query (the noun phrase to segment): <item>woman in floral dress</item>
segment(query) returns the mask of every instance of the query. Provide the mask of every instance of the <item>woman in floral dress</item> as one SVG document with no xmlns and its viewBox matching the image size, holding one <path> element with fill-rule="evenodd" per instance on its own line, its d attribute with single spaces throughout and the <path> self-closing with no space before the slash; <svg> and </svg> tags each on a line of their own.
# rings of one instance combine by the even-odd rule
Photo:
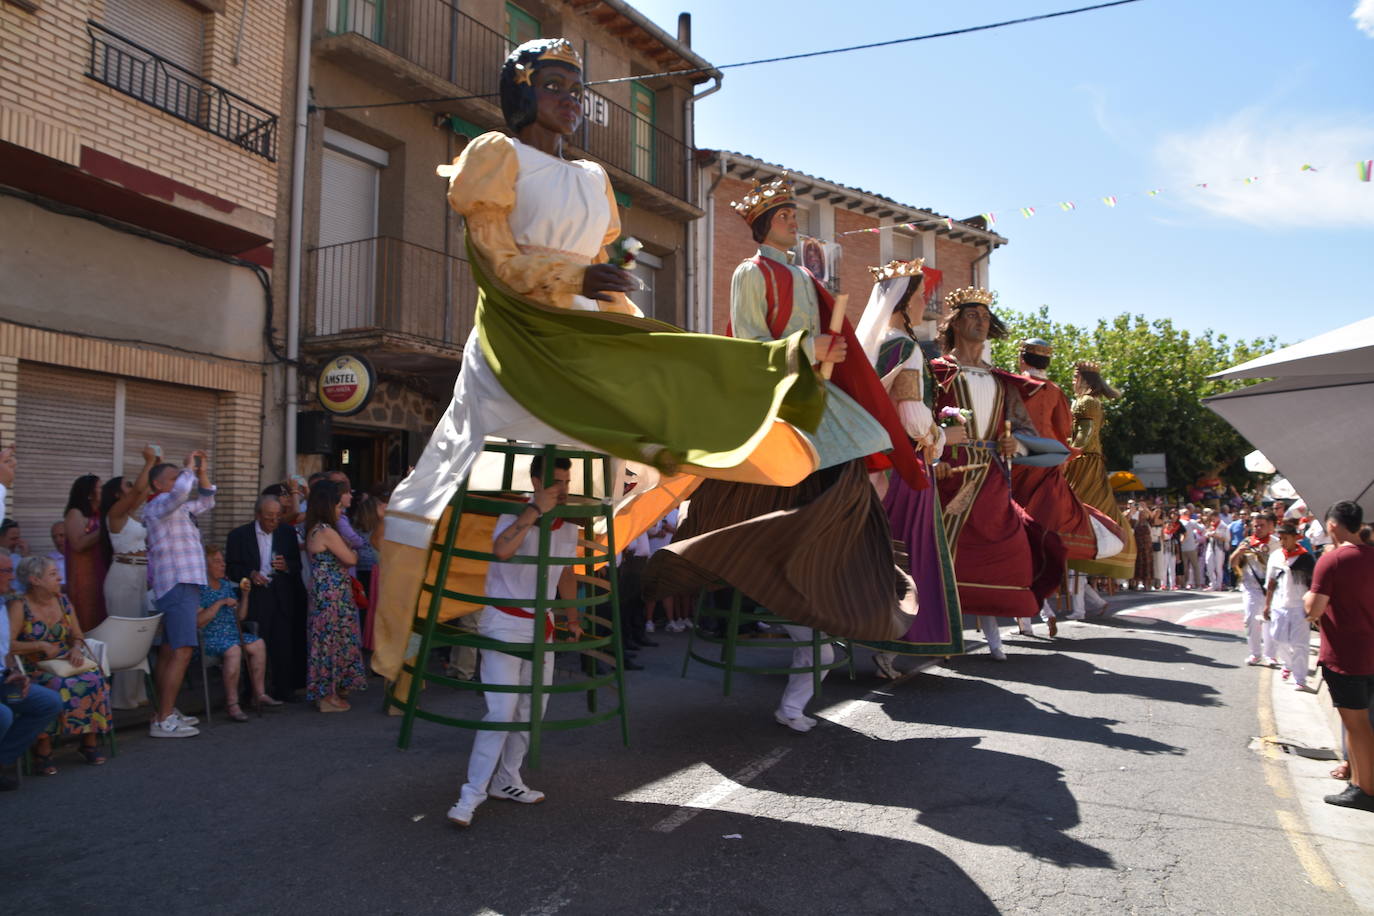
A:
<svg viewBox="0 0 1374 916">
<path fill-rule="evenodd" d="M 17 577 L 25 588 L 25 596 L 9 603 L 10 629 L 15 634 L 11 651 L 34 661 L 61 658 L 80 668 L 88 657 L 83 632 L 62 590 L 57 564 L 46 555 L 24 558 L 19 564 Z M 112 722 L 107 681 L 99 668 L 69 677 L 60 677 L 35 666 L 30 671 L 34 682 L 57 693 L 62 700 L 63 710 L 48 731 L 37 739 L 33 749 L 35 770 L 45 776 L 55 775 L 57 771 L 52 761 L 53 738 L 60 735 L 81 736 L 79 752 L 88 764 L 97 766 L 107 762 L 98 745 L 99 736 L 109 732 Z"/>
<path fill-rule="evenodd" d="M 348 506 L 351 496 L 341 484 L 327 479 L 316 483 L 310 490 L 304 527 L 311 569 L 311 591 L 313 606 L 308 623 L 308 662 L 307 699 L 316 701 L 321 712 L 343 712 L 351 708 L 345 699 L 350 691 L 366 689 L 358 616 L 347 569 L 357 564 L 357 555 L 345 542 L 335 526 L 341 511 Z"/>
</svg>

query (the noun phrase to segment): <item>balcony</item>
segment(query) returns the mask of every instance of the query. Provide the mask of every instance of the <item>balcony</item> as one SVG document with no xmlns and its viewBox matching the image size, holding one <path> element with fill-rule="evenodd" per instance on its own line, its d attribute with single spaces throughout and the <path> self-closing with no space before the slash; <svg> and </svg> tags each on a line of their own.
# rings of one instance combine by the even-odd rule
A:
<svg viewBox="0 0 1374 916">
<path fill-rule="evenodd" d="M 364 349 L 379 367 L 401 369 L 412 374 L 448 374 L 450 380 L 463 346 L 473 326 L 477 295 L 467 259 L 386 236 L 318 248 L 308 253 L 307 277 L 313 278 L 313 293 L 308 300 L 306 348 L 318 352 L 346 347 Z"/>
<path fill-rule="evenodd" d="M 93 21 L 87 21 L 87 30 L 91 40 L 88 77 L 275 163 L 277 157 L 277 116 L 242 97 L 164 58 Z"/>
<path fill-rule="evenodd" d="M 505 36 L 464 13 L 447 0 L 329 0 L 326 37 L 315 45 L 318 53 L 356 68 L 359 64 L 373 83 L 398 95 L 430 97 L 463 96 L 468 98 L 434 104 L 446 111 L 456 112 L 477 124 L 497 128 L 503 124 L 498 99 L 500 66 L 512 48 Z M 692 203 L 688 167 L 692 151 L 687 144 L 608 99 L 596 98 L 597 118 L 589 117 L 572 144 L 574 154 L 584 154 L 608 167 L 614 183 L 635 195 L 649 209 L 680 221 L 701 215 Z"/>
</svg>

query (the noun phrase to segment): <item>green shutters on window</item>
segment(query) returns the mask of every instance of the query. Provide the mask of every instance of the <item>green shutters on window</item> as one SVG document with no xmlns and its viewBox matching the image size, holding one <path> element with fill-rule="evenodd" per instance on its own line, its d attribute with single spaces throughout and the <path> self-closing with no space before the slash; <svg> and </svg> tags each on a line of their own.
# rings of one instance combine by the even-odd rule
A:
<svg viewBox="0 0 1374 916">
<path fill-rule="evenodd" d="M 328 0 L 328 29 L 334 34 L 354 32 L 380 44 L 384 38 L 384 28 L 385 0 Z"/>
<path fill-rule="evenodd" d="M 655 95 L 652 90 L 640 83 L 634 81 L 631 85 L 631 161 L 632 171 L 635 176 L 652 183 L 655 179 Z"/>
<path fill-rule="evenodd" d="M 539 20 L 524 10 L 512 3 L 506 3 L 506 36 L 512 48 L 541 36 L 541 25 Z"/>
</svg>

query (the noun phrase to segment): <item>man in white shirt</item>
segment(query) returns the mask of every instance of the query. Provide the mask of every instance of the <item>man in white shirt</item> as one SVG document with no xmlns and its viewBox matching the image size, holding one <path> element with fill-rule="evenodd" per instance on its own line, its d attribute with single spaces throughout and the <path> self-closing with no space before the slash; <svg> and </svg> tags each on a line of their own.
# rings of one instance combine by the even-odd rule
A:
<svg viewBox="0 0 1374 916">
<path fill-rule="evenodd" d="M 1259 665 L 1263 659 L 1272 659 L 1274 655 L 1273 643 L 1264 617 L 1265 585 L 1269 555 L 1279 547 L 1279 540 L 1273 533 L 1275 520 L 1272 513 L 1255 513 L 1252 522 L 1252 534 L 1239 545 L 1230 557 L 1230 565 L 1242 593 L 1249 652 L 1246 665 Z"/>
<path fill-rule="evenodd" d="M 529 746 L 529 731 L 477 730 L 460 799 L 448 810 L 447 819 L 460 826 L 469 827 L 477 807 L 490 796 L 528 804 L 543 802 L 544 794 L 525 785 L 519 771 Z M 493 553 L 502 561 L 517 557 L 538 557 L 540 519 L 548 511 L 567 502 L 571 469 L 569 459 L 556 459 L 550 486 L 544 487 L 542 455 L 531 460 L 532 498 L 518 513 L 499 516 L 493 535 Z M 535 611 L 529 607 L 490 605 L 479 612 L 478 632 L 485 637 L 510 643 L 533 644 Z M 496 602 L 504 598 L 527 603 L 536 597 L 538 566 L 494 561 L 488 567 L 484 593 Z M 530 685 L 532 680 L 532 663 L 518 656 L 486 648 L 481 650 L 482 683 L 486 685 Z M 487 710 L 483 722 L 529 722 L 532 704 L 530 694 L 484 691 Z M 581 529 L 560 519 L 550 524 L 549 557 L 575 559 Z M 545 598 L 569 600 L 577 597 L 573 566 L 550 566 L 547 571 Z M 575 639 L 582 637 L 577 608 L 567 608 L 569 629 Z M 543 683 L 552 684 L 553 656 L 545 655 Z M 552 608 L 547 613 L 545 642 L 553 642 Z"/>
<path fill-rule="evenodd" d="M 1190 589 L 1202 587 L 1203 582 L 1199 550 L 1207 533 L 1200 523 L 1194 520 L 1190 511 L 1184 509 L 1180 514 L 1180 551 L 1184 566 L 1184 588 Z"/>
<path fill-rule="evenodd" d="M 1291 677 L 1296 690 L 1309 692 L 1306 681 L 1309 668 L 1310 642 L 1310 628 L 1305 614 L 1304 596 L 1308 590 L 1315 565 L 1314 559 L 1300 544 L 1297 526 L 1287 519 L 1278 525 L 1276 532 L 1280 541 L 1279 548 L 1270 551 L 1266 575 L 1266 598 L 1264 618 L 1268 621 L 1276 654 L 1283 667 L 1282 676 L 1285 681 Z"/>
</svg>

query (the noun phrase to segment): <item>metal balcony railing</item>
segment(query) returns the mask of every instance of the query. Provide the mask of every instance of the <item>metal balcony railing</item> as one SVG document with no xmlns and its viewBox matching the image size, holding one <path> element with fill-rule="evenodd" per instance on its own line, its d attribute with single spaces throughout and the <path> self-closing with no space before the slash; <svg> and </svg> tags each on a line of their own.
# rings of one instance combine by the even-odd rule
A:
<svg viewBox="0 0 1374 916">
<path fill-rule="evenodd" d="M 457 9 L 449 0 L 330 0 L 327 28 L 331 34 L 356 33 L 461 89 L 463 94 L 486 97 L 493 105 L 499 105 L 499 70 L 513 46 L 504 35 Z M 691 151 L 687 144 L 620 105 L 605 99 L 607 124 L 587 122 L 573 142 L 594 159 L 639 178 L 681 200 L 690 200 L 687 165 Z"/>
<path fill-rule="evenodd" d="M 308 276 L 314 277 L 313 316 L 310 326 L 316 337 L 363 331 L 380 331 L 409 335 L 436 344 L 461 347 L 473 326 L 477 295 L 467 259 L 390 237 L 378 237 L 317 248 L 309 252 Z"/>
<path fill-rule="evenodd" d="M 86 26 L 91 39 L 88 77 L 189 123 L 270 161 L 277 160 L 277 116 L 237 94 L 194 73 L 89 19 Z"/>
</svg>

